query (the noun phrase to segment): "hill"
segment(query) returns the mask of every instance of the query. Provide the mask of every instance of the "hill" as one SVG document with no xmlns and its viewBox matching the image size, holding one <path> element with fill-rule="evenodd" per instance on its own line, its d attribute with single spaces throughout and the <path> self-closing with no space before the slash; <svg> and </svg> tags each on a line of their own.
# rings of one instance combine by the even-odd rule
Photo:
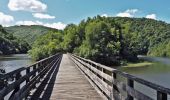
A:
<svg viewBox="0 0 170 100">
<path fill-rule="evenodd" d="M 110 19 L 114 19 L 116 23 L 119 23 L 122 27 L 125 34 L 126 32 L 129 36 L 127 37 L 131 37 L 131 41 L 129 45 L 132 45 L 133 49 L 134 50 L 138 53 L 136 54 L 146 54 L 150 56 L 161 56 L 170 57 L 170 45 L 169 47 L 170 41 L 170 24 L 167 23 L 162 21 L 152 20 L 154 19 L 138 18 L 122 18 L 116 17 L 118 18 L 112 18 Z"/>
<path fill-rule="evenodd" d="M 27 53 L 27 52 L 30 48 L 29 44 L 25 41 L 22 39 L 17 37 L 10 33 L 8 33 L 0 24 L 0 55 L 8 54 L 23 53 Z"/>
<path fill-rule="evenodd" d="M 42 26 L 37 25 L 25 26 L 27 25 L 23 25 L 19 26 L 15 26 L 7 27 L 5 28 L 7 32 L 11 33 L 15 36 L 21 38 L 25 40 L 31 45 L 37 38 L 38 37 L 46 33 L 48 33 L 48 31 L 59 31 L 56 29 L 50 28 Z"/>
</svg>

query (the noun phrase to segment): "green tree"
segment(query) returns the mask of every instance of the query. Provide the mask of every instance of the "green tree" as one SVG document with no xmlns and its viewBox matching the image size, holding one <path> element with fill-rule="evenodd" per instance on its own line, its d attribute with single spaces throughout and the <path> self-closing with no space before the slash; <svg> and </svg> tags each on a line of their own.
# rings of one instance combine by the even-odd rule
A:
<svg viewBox="0 0 170 100">
<path fill-rule="evenodd" d="M 74 47 L 75 49 L 79 44 L 80 46 L 81 41 L 80 43 L 80 38 L 77 28 L 77 26 L 73 24 L 71 24 L 67 26 L 64 30 L 64 40 L 62 44 L 63 45 L 63 49 L 68 52 L 72 53 L 74 51 Z"/>
<path fill-rule="evenodd" d="M 58 52 L 62 52 L 61 41 L 62 43 L 62 38 L 63 36 L 61 32 L 56 32 L 56 33 L 51 31 L 51 32 L 48 33 L 38 38 L 34 43 L 31 50 L 30 49 L 29 53 L 32 57 L 34 60 L 39 60 L 54 54 Z"/>
</svg>

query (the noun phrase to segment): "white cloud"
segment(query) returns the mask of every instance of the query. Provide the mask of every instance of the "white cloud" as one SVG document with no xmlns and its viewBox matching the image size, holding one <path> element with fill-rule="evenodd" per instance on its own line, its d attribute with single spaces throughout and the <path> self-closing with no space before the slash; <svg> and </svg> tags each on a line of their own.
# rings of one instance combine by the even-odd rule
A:
<svg viewBox="0 0 170 100">
<path fill-rule="evenodd" d="M 42 12 L 46 11 L 47 7 L 47 5 L 43 3 L 39 0 L 9 0 L 8 6 L 10 10 L 15 11 L 23 11 L 38 12 Z"/>
<path fill-rule="evenodd" d="M 63 30 L 66 26 L 66 24 L 62 23 L 63 22 L 51 23 L 45 23 L 38 21 L 33 22 L 35 21 L 19 21 L 15 23 L 17 24 L 15 25 L 40 25 L 52 28 Z"/>
<path fill-rule="evenodd" d="M 44 26 L 54 28 L 63 30 L 66 26 L 67 25 L 61 22 L 56 22 L 58 23 L 50 23 L 52 24 L 48 23 L 44 24 Z"/>
<path fill-rule="evenodd" d="M 31 14 L 36 18 L 43 19 L 55 19 L 55 16 L 47 15 L 49 14 L 37 13 L 33 13 L 35 14 Z"/>
<path fill-rule="evenodd" d="M 42 23 L 38 23 L 38 21 L 35 22 L 31 21 L 19 21 L 15 23 L 18 25 L 40 25 Z"/>
<path fill-rule="evenodd" d="M 106 14 L 102 14 L 101 17 L 108 17 L 108 15 Z"/>
<path fill-rule="evenodd" d="M 138 9 L 129 9 L 123 12 L 118 13 L 116 16 L 121 17 L 134 17 L 134 15 L 137 11 L 138 13 Z"/>
<path fill-rule="evenodd" d="M 145 18 L 154 19 L 156 20 L 156 14 L 150 14 L 145 16 L 147 17 Z"/>
<path fill-rule="evenodd" d="M 4 14 L 3 12 L 0 12 L 0 24 L 2 24 L 4 26 L 9 26 L 7 25 L 12 24 L 10 23 L 14 21 L 14 20 L 13 16 Z"/>
</svg>

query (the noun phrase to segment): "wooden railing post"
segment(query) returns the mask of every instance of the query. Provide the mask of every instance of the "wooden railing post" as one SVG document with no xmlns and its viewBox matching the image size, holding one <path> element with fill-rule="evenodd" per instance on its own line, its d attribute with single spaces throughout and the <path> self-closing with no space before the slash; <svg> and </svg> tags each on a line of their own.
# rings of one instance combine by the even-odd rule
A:
<svg viewBox="0 0 170 100">
<path fill-rule="evenodd" d="M 36 68 L 37 64 L 33 66 L 33 71 L 37 69 Z M 36 73 L 34 73 L 33 76 L 34 78 L 36 75 Z"/>
<path fill-rule="evenodd" d="M 167 94 L 159 91 L 157 91 L 157 100 L 167 100 Z"/>
<path fill-rule="evenodd" d="M 127 79 L 127 85 L 132 88 L 134 88 L 134 81 L 130 79 Z M 127 96 L 127 100 L 134 100 L 132 96 L 128 94 Z"/>
<path fill-rule="evenodd" d="M 115 83 L 117 77 L 116 73 L 112 72 L 113 81 L 112 82 L 112 100 L 115 100 L 114 94 L 117 89 L 115 85 L 116 81 Z"/>
<path fill-rule="evenodd" d="M 46 67 L 43 65 L 47 62 L 41 62 L 39 67 L 42 67 L 39 69 L 39 73 L 41 71 Z M 41 80 L 43 77 L 43 75 L 41 75 L 40 78 Z"/>
<path fill-rule="evenodd" d="M 17 84 L 16 88 L 14 90 L 11 95 L 9 99 L 12 99 L 16 92 L 17 93 L 20 89 L 20 84 Z M 16 81 L 20 79 L 21 77 L 21 72 L 17 73 L 16 72 L 15 81 Z"/>
<path fill-rule="evenodd" d="M 20 72 L 16 74 L 16 81 L 20 79 L 21 77 L 21 73 Z M 17 92 L 20 88 L 20 85 L 18 85 L 15 89 Z"/>
<path fill-rule="evenodd" d="M 37 69 L 36 68 L 37 64 L 33 66 L 33 71 Z M 35 72 L 32 77 L 33 78 L 36 76 L 36 72 Z M 36 88 L 36 84 L 32 87 L 35 88 Z"/>
<path fill-rule="evenodd" d="M 30 68 L 29 66 L 26 70 L 26 74 L 29 74 L 30 72 Z M 30 79 L 29 77 L 26 81 L 26 85 L 30 80 Z"/>
</svg>

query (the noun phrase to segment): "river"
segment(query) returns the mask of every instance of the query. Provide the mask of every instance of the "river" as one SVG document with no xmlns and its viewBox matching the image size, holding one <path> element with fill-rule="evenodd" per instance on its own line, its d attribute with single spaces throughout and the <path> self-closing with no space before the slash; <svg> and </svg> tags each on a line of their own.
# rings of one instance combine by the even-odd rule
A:
<svg viewBox="0 0 170 100">
<path fill-rule="evenodd" d="M 30 57 L 26 54 L 16 54 L 12 55 L 0 56 L 0 69 L 5 69 L 6 73 L 10 72 L 22 67 L 25 67 L 32 64 L 33 62 Z"/>
<path fill-rule="evenodd" d="M 153 59 L 152 59 L 148 57 L 146 57 L 148 58 L 144 60 L 150 59 L 149 60 L 159 61 L 160 62 L 156 62 L 152 65 L 141 67 L 127 67 L 129 68 L 124 67 L 120 67 L 119 70 L 123 71 L 136 76 L 138 77 L 154 83 L 158 84 L 167 88 L 170 88 L 170 66 L 169 62 L 170 64 L 170 59 L 166 58 L 160 58 L 156 57 Z M 143 93 L 147 95 L 152 95 L 150 96 L 154 98 L 155 100 L 156 98 L 156 91 L 155 91 L 140 84 L 136 83 L 135 84 L 135 88 Z M 168 100 L 170 100 L 170 97 L 168 97 Z"/>
</svg>

